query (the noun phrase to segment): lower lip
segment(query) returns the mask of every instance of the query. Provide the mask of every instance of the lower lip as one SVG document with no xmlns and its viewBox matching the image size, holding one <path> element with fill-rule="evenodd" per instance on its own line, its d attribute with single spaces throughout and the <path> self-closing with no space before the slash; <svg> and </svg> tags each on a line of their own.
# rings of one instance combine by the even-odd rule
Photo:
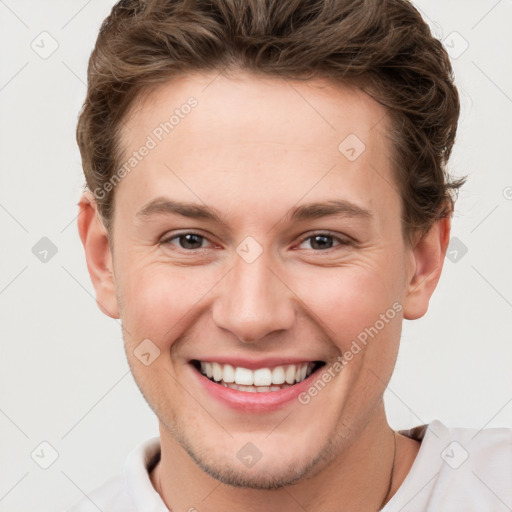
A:
<svg viewBox="0 0 512 512">
<path fill-rule="evenodd" d="M 270 412 L 280 409 L 291 402 L 298 399 L 298 395 L 307 390 L 312 381 L 311 378 L 316 378 L 320 374 L 323 367 L 318 369 L 301 382 L 280 390 L 268 392 L 245 392 L 229 388 L 213 382 L 201 373 L 191 364 L 189 365 L 199 382 L 209 394 L 224 404 L 229 406 L 234 409 L 246 412 L 257 412 L 255 413 Z"/>
</svg>

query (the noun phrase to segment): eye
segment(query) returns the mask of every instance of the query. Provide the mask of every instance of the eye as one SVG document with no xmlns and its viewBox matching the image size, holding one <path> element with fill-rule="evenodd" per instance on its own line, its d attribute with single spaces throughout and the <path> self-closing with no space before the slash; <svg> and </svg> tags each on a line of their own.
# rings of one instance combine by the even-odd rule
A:
<svg viewBox="0 0 512 512">
<path fill-rule="evenodd" d="M 310 243 L 310 250 L 325 252 L 340 245 L 345 246 L 350 245 L 350 240 L 346 238 L 336 236 L 327 232 L 312 234 L 302 239 L 299 248 L 306 243 Z M 178 248 L 188 251 L 192 251 L 207 248 L 207 245 L 203 245 L 205 242 L 210 243 L 206 237 L 194 232 L 187 232 L 185 233 L 177 234 L 162 240 L 161 244 L 178 246 Z"/>
<path fill-rule="evenodd" d="M 350 245 L 350 240 L 343 238 L 337 237 L 327 232 L 310 235 L 303 239 L 300 245 L 306 243 L 310 243 L 310 248 L 316 251 L 325 251 L 330 249 L 338 245 Z"/>
<path fill-rule="evenodd" d="M 161 243 L 165 245 L 167 244 L 176 245 L 181 249 L 190 250 L 194 250 L 206 248 L 202 246 L 203 242 L 208 241 L 205 237 L 197 233 L 190 232 L 188 233 L 183 233 L 164 239 Z"/>
</svg>

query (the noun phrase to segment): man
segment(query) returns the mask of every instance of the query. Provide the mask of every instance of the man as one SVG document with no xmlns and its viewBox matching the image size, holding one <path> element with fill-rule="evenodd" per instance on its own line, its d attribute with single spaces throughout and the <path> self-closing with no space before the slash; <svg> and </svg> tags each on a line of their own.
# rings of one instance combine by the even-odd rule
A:
<svg viewBox="0 0 512 512">
<path fill-rule="evenodd" d="M 498 510 L 512 504 L 512 430 L 449 429 L 438 421 L 398 433 L 388 426 L 382 398 L 397 358 L 402 320 L 422 318 L 440 276 L 450 233 L 453 194 L 463 182 L 451 180 L 445 168 L 455 137 L 459 106 L 448 57 L 414 8 L 406 0 L 214 1 L 120 1 L 103 24 L 88 69 L 88 94 L 76 131 L 88 187 L 80 200 L 79 230 L 100 309 L 111 318 L 121 318 L 127 358 L 138 386 L 159 420 L 160 437 L 144 442 L 130 454 L 124 471 L 70 510 L 137 511 L 342 511 Z"/>
</svg>

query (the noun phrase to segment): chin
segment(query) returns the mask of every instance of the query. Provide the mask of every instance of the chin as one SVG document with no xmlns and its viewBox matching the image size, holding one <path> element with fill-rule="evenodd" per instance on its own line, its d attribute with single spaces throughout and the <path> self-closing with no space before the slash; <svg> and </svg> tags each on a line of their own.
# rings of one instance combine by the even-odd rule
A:
<svg viewBox="0 0 512 512">
<path fill-rule="evenodd" d="M 262 490 L 270 490 L 292 485 L 307 477 L 311 468 L 307 465 L 302 469 L 296 465 L 291 465 L 287 468 L 275 467 L 283 464 L 274 464 L 269 460 L 265 466 L 261 461 L 257 462 L 259 467 L 247 468 L 240 468 L 240 464 L 230 464 L 226 462 L 222 464 L 216 464 L 206 463 L 199 460 L 195 460 L 196 464 L 207 474 L 213 478 L 224 484 L 232 487 Z"/>
<path fill-rule="evenodd" d="M 273 450 L 260 454 L 261 458 L 247 467 L 242 462 L 244 453 L 243 448 L 237 453 L 232 456 L 228 455 L 232 450 L 219 450 L 219 445 L 214 449 L 192 447 L 188 442 L 181 439 L 180 444 L 195 463 L 202 471 L 221 483 L 234 487 L 264 490 L 278 489 L 287 486 L 293 485 L 303 480 L 307 480 L 323 470 L 333 460 L 335 451 L 331 443 L 327 443 L 322 450 L 305 452 L 291 448 L 287 457 L 281 456 Z M 246 453 L 257 454 L 253 444 L 253 451 L 248 448 Z M 300 438 L 299 442 L 303 449 L 306 443 Z"/>
</svg>

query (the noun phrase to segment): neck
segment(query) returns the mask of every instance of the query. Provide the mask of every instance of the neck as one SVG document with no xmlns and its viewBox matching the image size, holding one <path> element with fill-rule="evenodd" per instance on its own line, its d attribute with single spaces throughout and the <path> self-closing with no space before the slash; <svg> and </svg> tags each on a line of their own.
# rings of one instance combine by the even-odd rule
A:
<svg viewBox="0 0 512 512">
<path fill-rule="evenodd" d="M 268 512 L 295 512 L 299 507 L 312 512 L 338 512 L 342 510 L 379 510 L 394 494 L 406 476 L 415 457 L 419 444 L 394 433 L 387 423 L 382 405 L 360 434 L 349 446 L 345 446 L 329 465 L 294 485 L 277 489 L 263 490 L 232 487 L 219 482 L 205 473 L 197 466 L 164 426 L 160 425 L 161 450 L 161 460 L 151 475 L 152 482 L 170 511 L 196 509 L 202 512 L 214 512 L 221 510 L 228 512 L 246 512 L 264 509 Z"/>
</svg>

